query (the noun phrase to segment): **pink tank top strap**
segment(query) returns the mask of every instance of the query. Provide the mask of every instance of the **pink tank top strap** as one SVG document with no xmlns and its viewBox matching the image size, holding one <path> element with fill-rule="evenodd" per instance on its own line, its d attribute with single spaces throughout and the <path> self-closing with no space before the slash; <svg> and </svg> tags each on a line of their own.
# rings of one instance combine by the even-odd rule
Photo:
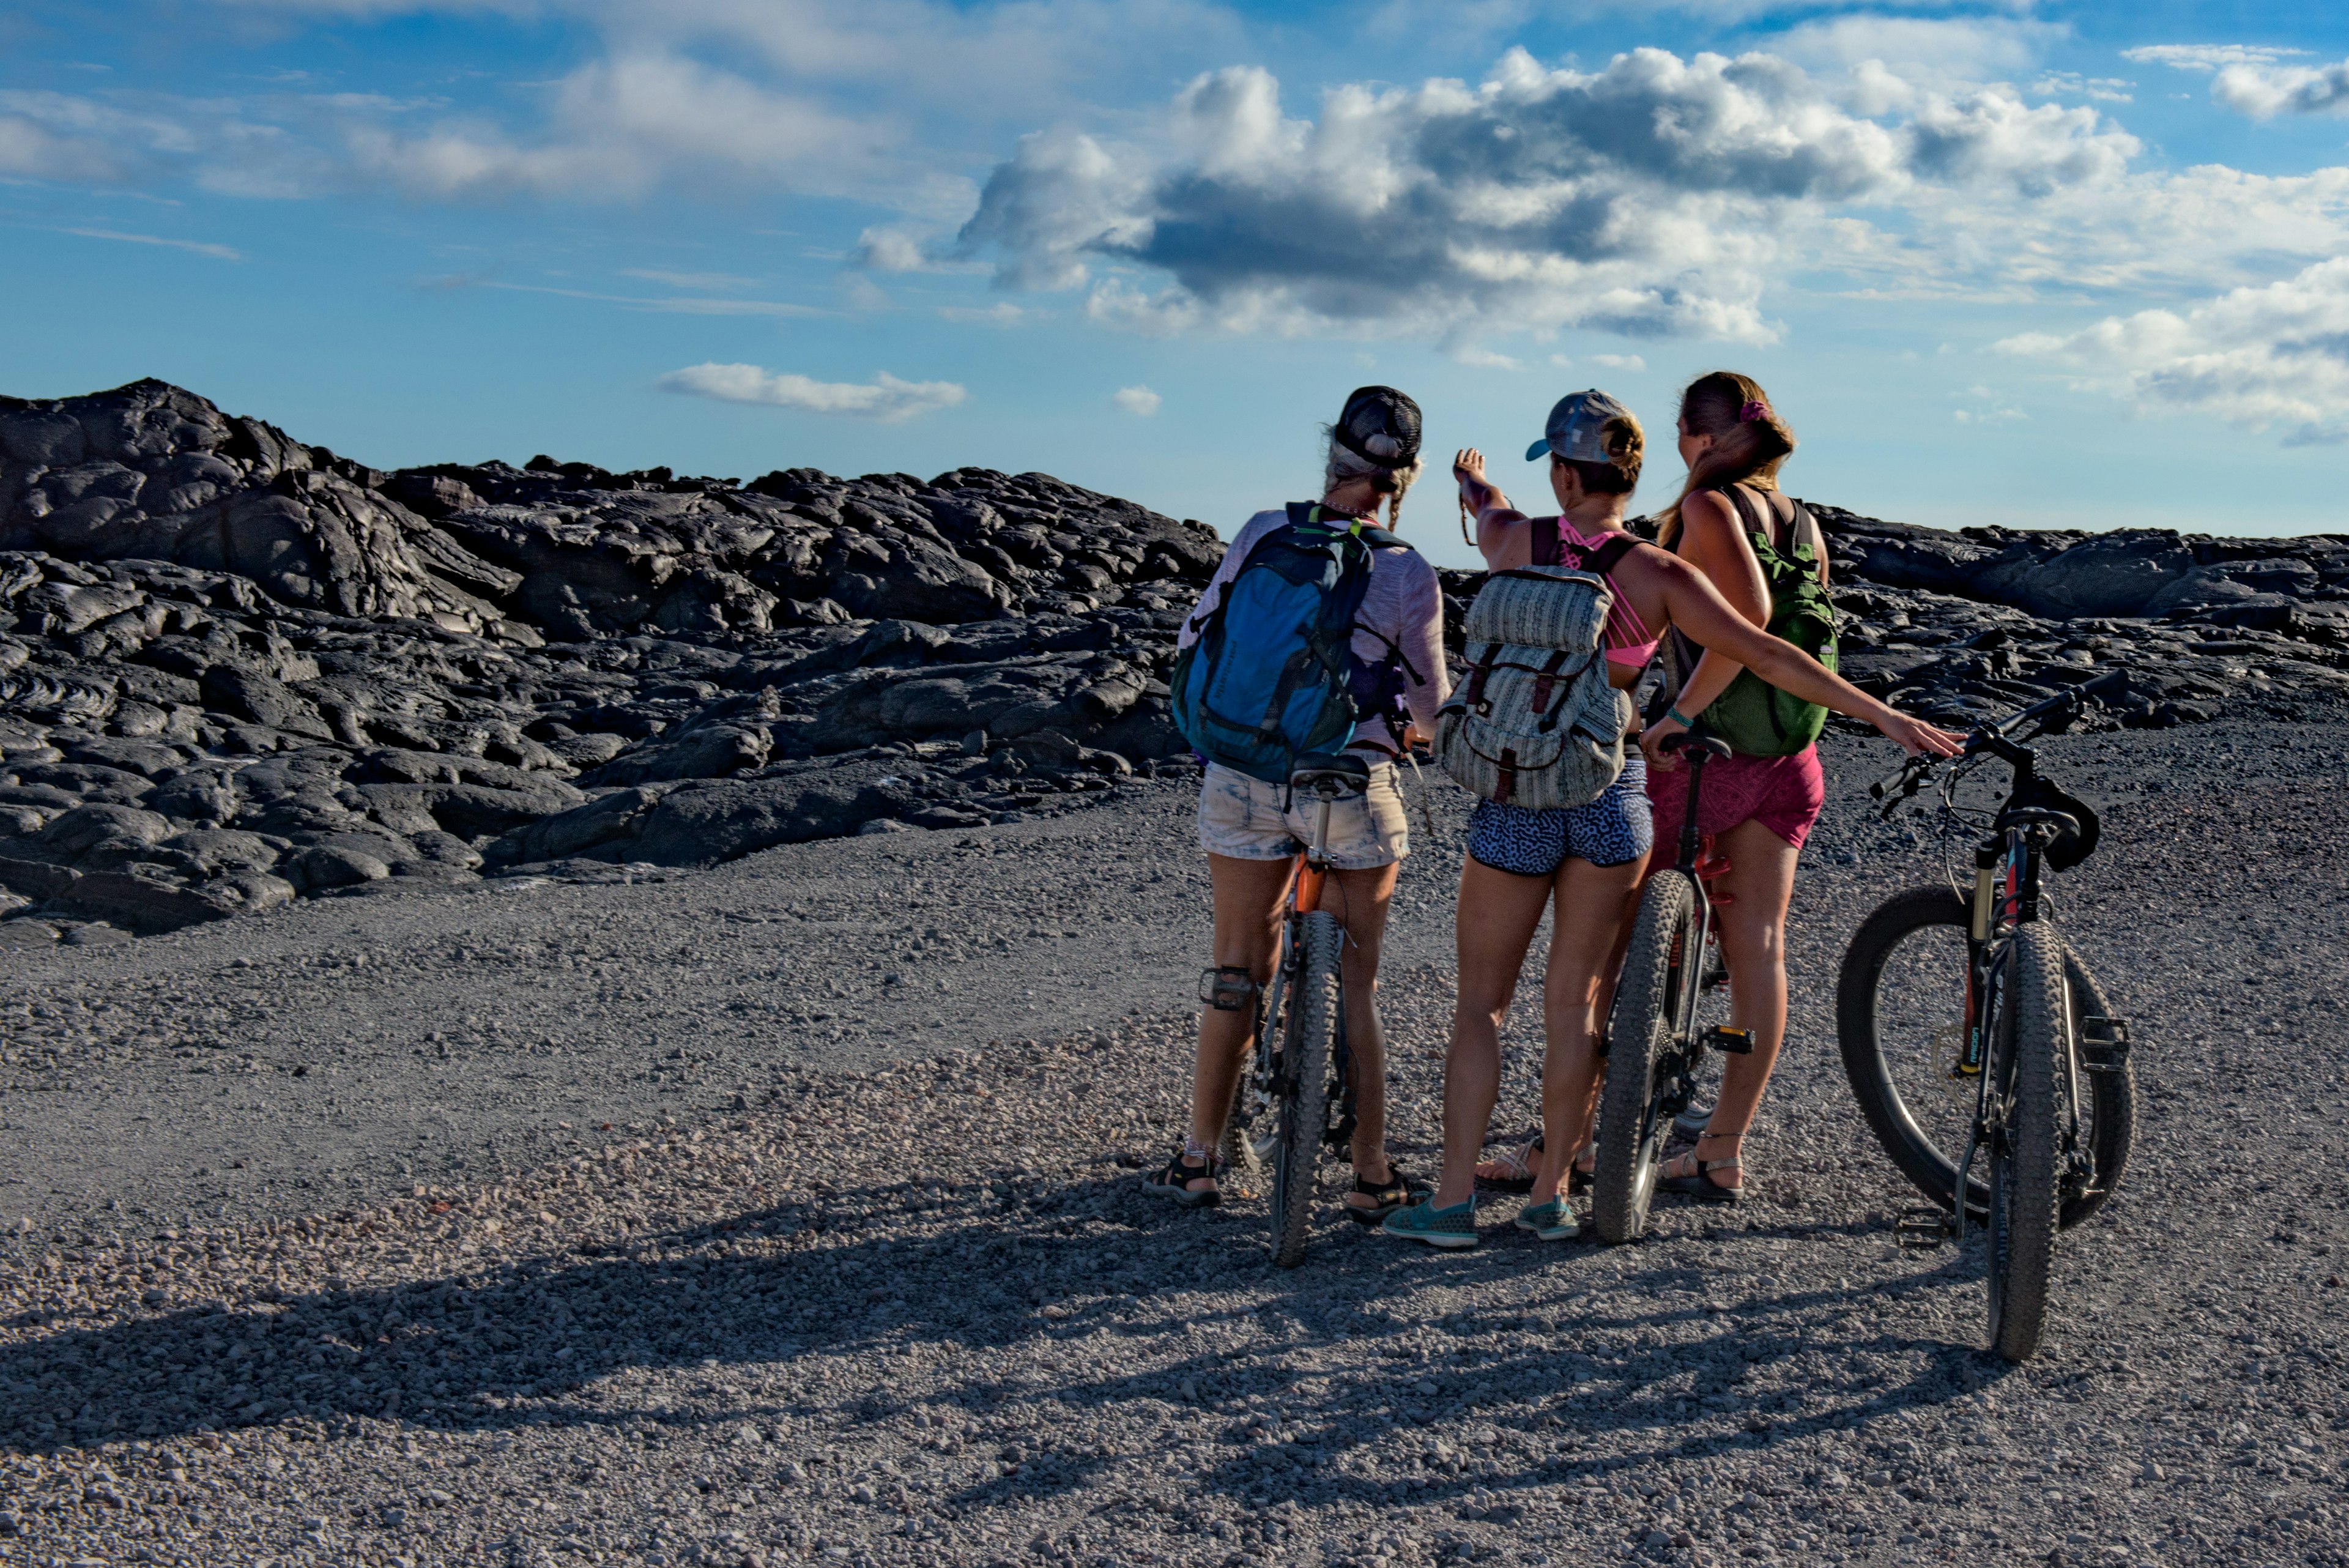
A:
<svg viewBox="0 0 2349 1568">
<path fill-rule="evenodd" d="M 1597 571 L 1613 587 L 1613 567 L 1637 543 L 1616 530 L 1604 530 L 1598 537 L 1586 537 L 1561 516 L 1530 519 L 1534 564 L 1544 566 L 1569 565 Z M 1609 662 L 1635 669 L 1646 666 L 1661 639 L 1651 631 L 1626 595 L 1616 589 L 1605 630 Z M 1608 546 L 1619 539 L 1622 546 L 1609 551 Z M 1603 564 L 1593 560 L 1603 554 Z"/>
</svg>

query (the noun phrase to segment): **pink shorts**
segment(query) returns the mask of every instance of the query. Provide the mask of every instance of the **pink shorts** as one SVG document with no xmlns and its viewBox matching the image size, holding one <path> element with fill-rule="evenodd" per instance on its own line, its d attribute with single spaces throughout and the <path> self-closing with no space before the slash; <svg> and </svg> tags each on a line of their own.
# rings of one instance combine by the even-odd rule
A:
<svg viewBox="0 0 2349 1568">
<path fill-rule="evenodd" d="M 1824 775 L 1814 747 L 1790 757 L 1771 758 L 1736 755 L 1706 763 L 1699 814 L 1700 834 L 1718 836 L 1751 819 L 1799 850 L 1824 806 Z M 1690 768 L 1685 761 L 1671 770 L 1649 768 L 1646 788 L 1652 814 L 1656 844 L 1672 853 L 1685 814 Z"/>
</svg>

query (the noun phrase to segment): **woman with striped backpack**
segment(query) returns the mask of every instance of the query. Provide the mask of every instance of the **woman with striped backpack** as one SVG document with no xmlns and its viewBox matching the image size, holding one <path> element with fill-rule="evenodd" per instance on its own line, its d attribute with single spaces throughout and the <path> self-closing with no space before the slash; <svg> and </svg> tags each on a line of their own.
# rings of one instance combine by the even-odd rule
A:
<svg viewBox="0 0 2349 1568">
<path fill-rule="evenodd" d="M 1533 679 L 1486 683 L 1490 712 L 1473 714 L 1466 684 L 1439 723 L 1438 757 L 1483 798 L 1473 815 L 1456 913 L 1460 986 L 1444 1079 L 1444 1168 L 1436 1192 L 1384 1220 L 1387 1233 L 1447 1250 L 1475 1246 L 1475 1165 L 1499 1088 L 1498 1024 L 1507 1012 L 1532 937 L 1547 909 L 1554 926 L 1545 981 L 1544 1152 L 1516 1224 L 1547 1241 L 1574 1236 L 1579 1228 L 1567 1189 L 1567 1158 L 1588 1131 L 1598 1075 L 1597 1023 L 1609 963 L 1629 917 L 1653 836 L 1638 749 L 1624 746 L 1638 720 L 1621 692 L 1637 682 L 1668 627 L 1729 655 L 1788 691 L 1868 722 L 1911 753 L 1955 754 L 1961 740 L 1868 698 L 1805 652 L 1744 619 L 1690 563 L 1627 535 L 1623 514 L 1642 466 L 1644 438 L 1637 421 L 1617 400 L 1592 389 L 1560 400 L 1527 461 L 1545 460 L 1558 515 L 1529 518 L 1487 480 L 1481 453 L 1462 452 L 1454 470 L 1491 574 L 1468 618 L 1468 664 L 1530 669 Z M 1576 785 L 1543 788 L 1539 805 L 1529 805 L 1526 759 L 1549 762 L 1530 742 L 1499 747 L 1496 732 L 1538 735 L 1551 706 L 1571 702 L 1581 673 L 1602 657 L 1609 687 L 1612 769 L 1606 750 L 1577 742 L 1557 751 Z M 1571 601 L 1546 618 L 1529 603 L 1547 590 Z M 1499 749 L 1522 753 L 1506 771 L 1483 761 Z M 1587 701 L 1574 723 L 1596 741 Z M 1547 654 L 1527 640 L 1537 634 L 1558 643 Z M 1485 739 L 1467 734 L 1471 717 L 1481 720 Z M 1480 614 L 1491 594 L 1501 614 Z"/>
</svg>

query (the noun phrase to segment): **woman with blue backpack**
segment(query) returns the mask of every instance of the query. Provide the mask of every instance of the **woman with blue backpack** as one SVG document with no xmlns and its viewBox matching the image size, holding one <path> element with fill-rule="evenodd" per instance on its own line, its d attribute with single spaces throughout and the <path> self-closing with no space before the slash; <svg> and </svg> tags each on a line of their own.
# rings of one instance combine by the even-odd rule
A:
<svg viewBox="0 0 2349 1568">
<path fill-rule="evenodd" d="M 1545 460 L 1558 515 L 1528 518 L 1487 480 L 1481 453 L 1462 452 L 1454 471 L 1489 570 L 1466 626 L 1466 675 L 1438 719 L 1435 752 L 1449 772 L 1481 798 L 1472 816 L 1457 912 L 1459 991 L 1444 1084 L 1444 1165 L 1436 1192 L 1383 1220 L 1387 1233 L 1448 1250 L 1475 1246 L 1475 1166 L 1499 1088 L 1498 1033 L 1544 910 L 1553 911 L 1553 932 L 1546 978 L 1542 1153 L 1516 1225 L 1547 1241 L 1575 1236 L 1580 1228 L 1567 1190 L 1568 1158 L 1587 1135 L 1598 1076 L 1598 1010 L 1615 947 L 1630 917 L 1653 834 L 1629 691 L 1668 629 L 1735 659 L 1781 689 L 1869 722 L 1913 753 L 1955 754 L 1961 741 L 1862 693 L 1802 650 L 1743 618 L 1699 569 L 1624 531 L 1624 510 L 1642 470 L 1645 437 L 1627 407 L 1592 389 L 1561 399 L 1526 460 Z"/>
<path fill-rule="evenodd" d="M 1374 518 L 1383 501 L 1390 524 L 1421 469 L 1419 406 L 1393 388 L 1359 388 L 1328 431 L 1321 499 L 1258 513 L 1241 529 L 1179 634 L 1174 687 L 1176 721 L 1206 761 L 1197 826 L 1214 890 L 1213 961 L 1198 1036 L 1189 1129 L 1169 1161 L 1146 1185 L 1185 1208 L 1217 1204 L 1223 1138 L 1261 991 L 1269 979 L 1282 909 L 1301 843 L 1311 836 L 1308 808 L 1291 799 L 1288 780 L 1299 756 L 1345 750 L 1370 763 L 1366 793 L 1335 804 L 1326 837 L 1336 866 L 1324 901 L 1347 929 L 1340 980 L 1357 1120 L 1350 1148 L 1356 1179 L 1346 1210 L 1360 1223 L 1376 1223 L 1421 1191 L 1386 1157 L 1383 1039 L 1372 999 L 1390 902 L 1409 840 L 1396 760 L 1429 731 L 1447 693 L 1439 581 L 1424 559 Z"/>
</svg>

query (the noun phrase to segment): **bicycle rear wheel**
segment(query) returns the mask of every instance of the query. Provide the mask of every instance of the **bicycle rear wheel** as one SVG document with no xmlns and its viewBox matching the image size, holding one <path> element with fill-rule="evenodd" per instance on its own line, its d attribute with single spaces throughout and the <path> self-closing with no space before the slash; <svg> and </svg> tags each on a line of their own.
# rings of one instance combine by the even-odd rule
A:
<svg viewBox="0 0 2349 1568">
<path fill-rule="evenodd" d="M 1696 892 L 1692 878 L 1675 869 L 1652 875 L 1642 895 L 1614 1001 L 1592 1184 L 1592 1219 L 1602 1239 L 1614 1244 L 1635 1240 L 1642 1233 L 1654 1193 L 1659 1158 L 1671 1121 L 1661 1106 L 1667 1075 L 1678 1069 L 1675 1033 L 1687 989 L 1696 984 L 1703 958 L 1697 940 Z"/>
<path fill-rule="evenodd" d="M 1274 1262 L 1284 1269 L 1297 1266 L 1305 1256 L 1328 1112 L 1330 1073 L 1342 1012 L 1340 967 L 1344 932 L 1334 914 L 1317 910 L 1299 920 L 1300 945 L 1285 992 L 1285 1016 L 1280 1022 L 1281 1057 L 1278 1077 L 1278 1137 L 1272 1155 L 1271 1240 Z"/>
<path fill-rule="evenodd" d="M 1899 893 L 1874 910 L 1856 931 L 1842 961 L 1837 996 L 1839 1048 L 1856 1100 L 1878 1140 L 1905 1176 L 1930 1200 L 1953 1213 L 1956 1166 L 1971 1127 L 1976 1099 L 1974 1081 L 1951 1072 L 1964 1044 L 1964 996 L 1970 912 L 1964 900 L 1945 887 L 1921 887 Z M 2101 1207 L 2120 1179 L 2134 1139 L 2134 1076 L 2125 1059 L 2117 1072 L 2088 1074 L 2081 1108 L 2083 1144 L 2094 1162 L 2091 1176 L 2066 1190 L 2061 1220 L 2068 1229 Z M 2083 963 L 2066 950 L 2063 961 L 2075 1016 L 2110 1015 L 2103 991 Z M 1968 1214 L 1978 1222 L 1988 1215 L 1991 1197 L 1987 1177 L 1978 1174 L 1969 1179 Z"/>
<path fill-rule="evenodd" d="M 1989 1147 L 1991 1202 L 1987 1227 L 1990 1348 L 2018 1364 L 2040 1349 L 2051 1289 L 2064 1164 L 2061 1137 L 2070 1098 L 2072 1018 L 2060 941 L 2050 927 L 2034 922 L 2020 928 L 2010 945 L 1992 1027 L 2003 1044 L 1996 1064 L 2003 1102 Z"/>
</svg>

